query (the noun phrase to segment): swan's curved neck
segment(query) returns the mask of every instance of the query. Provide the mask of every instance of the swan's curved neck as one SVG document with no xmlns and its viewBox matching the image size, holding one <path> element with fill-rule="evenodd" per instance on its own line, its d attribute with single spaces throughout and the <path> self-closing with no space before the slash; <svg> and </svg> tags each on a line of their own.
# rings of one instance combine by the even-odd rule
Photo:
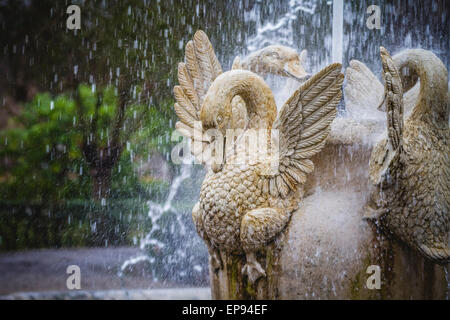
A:
<svg viewBox="0 0 450 320">
<path fill-rule="evenodd" d="M 252 53 L 248 56 L 242 61 L 242 68 L 253 72 L 264 77 L 266 76 L 268 72 L 267 68 L 265 64 L 261 62 L 260 52 L 258 51 L 253 53 Z"/>
<path fill-rule="evenodd" d="M 271 128 L 277 114 L 276 104 L 271 90 L 261 77 L 252 72 L 245 70 L 233 70 L 224 73 L 217 77 L 209 89 L 204 103 L 211 103 L 218 106 L 223 106 L 230 105 L 233 98 L 238 95 L 242 97 L 246 105 L 250 128 L 259 129 L 269 129 Z"/>
<path fill-rule="evenodd" d="M 430 51 L 419 49 L 409 49 L 398 54 L 393 57 L 395 64 L 399 70 L 406 67 L 417 73 L 420 79 L 420 95 L 411 115 L 410 119 L 422 119 L 426 121 L 431 121 L 439 126 L 443 125 L 448 127 L 449 115 L 449 105 L 447 96 L 448 90 L 448 72 L 440 59 Z"/>
</svg>

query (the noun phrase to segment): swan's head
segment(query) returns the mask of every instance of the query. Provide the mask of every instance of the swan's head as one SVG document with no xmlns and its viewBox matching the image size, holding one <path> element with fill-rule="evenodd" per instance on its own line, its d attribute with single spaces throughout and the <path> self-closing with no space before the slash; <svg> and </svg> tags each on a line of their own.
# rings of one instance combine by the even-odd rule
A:
<svg viewBox="0 0 450 320">
<path fill-rule="evenodd" d="M 232 122 L 233 118 L 232 109 L 232 104 L 230 99 L 224 99 L 213 92 L 212 93 L 210 89 L 203 102 L 200 112 L 200 119 L 202 123 L 203 130 L 213 132 L 213 130 L 218 130 L 224 137 L 226 134 L 226 130 L 232 128 Z"/>
<path fill-rule="evenodd" d="M 228 97 L 224 97 L 223 92 L 219 91 L 219 86 L 213 85 L 218 81 L 214 81 L 212 85 L 209 89 L 203 101 L 200 113 L 200 120 L 204 131 L 207 138 L 213 146 L 212 151 L 212 156 L 210 164 L 214 173 L 218 172 L 222 169 L 225 162 L 225 147 L 227 130 L 233 128 L 233 114 L 232 99 L 228 99 Z M 218 154 L 217 148 L 221 148 Z"/>
<path fill-rule="evenodd" d="M 271 74 L 292 78 L 300 82 L 304 82 L 312 76 L 304 70 L 304 66 L 306 62 L 307 51 L 303 50 L 300 55 L 294 49 L 280 45 L 270 45 L 251 54 L 242 62 L 242 66 L 246 69 L 250 70 L 262 76 L 270 73 Z"/>
</svg>

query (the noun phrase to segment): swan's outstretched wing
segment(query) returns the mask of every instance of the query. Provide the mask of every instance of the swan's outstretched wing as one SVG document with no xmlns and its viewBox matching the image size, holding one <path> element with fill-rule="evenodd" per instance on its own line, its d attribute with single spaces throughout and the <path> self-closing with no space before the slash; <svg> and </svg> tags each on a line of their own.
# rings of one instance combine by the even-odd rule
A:
<svg viewBox="0 0 450 320">
<path fill-rule="evenodd" d="M 403 113 L 403 106 L 402 85 L 398 70 L 395 66 L 393 60 L 385 48 L 380 47 L 380 53 L 383 70 L 383 77 L 385 82 L 384 101 L 386 108 L 387 130 L 387 139 L 375 146 L 372 155 L 369 175 L 373 185 L 386 187 L 396 183 L 397 180 L 392 178 L 398 174 L 402 151 Z M 381 215 L 385 211 L 379 209 L 378 200 L 374 200 L 372 204 L 368 207 L 371 214 L 366 215 L 374 218 Z M 378 199 L 379 193 L 374 191 L 373 196 Z"/>
<path fill-rule="evenodd" d="M 365 218 L 376 219 L 386 213 L 381 196 L 381 188 L 386 189 L 397 184 L 397 178 L 400 173 L 399 166 L 401 162 L 402 152 L 403 110 L 403 91 L 401 79 L 393 60 L 385 48 L 380 47 L 380 54 L 382 63 L 383 71 L 382 75 L 385 82 L 384 87 L 384 98 L 383 103 L 385 107 L 387 123 L 387 138 L 383 140 L 374 147 L 371 157 L 369 171 L 369 177 L 372 185 L 376 186 L 375 191 L 371 192 L 369 203 L 366 207 L 366 211 Z"/>
<path fill-rule="evenodd" d="M 341 71 L 341 64 L 336 63 L 328 66 L 315 75 L 302 85 L 290 98 L 282 108 L 273 128 L 279 130 L 279 165 L 278 172 L 269 178 L 268 185 L 269 191 L 273 196 L 280 195 L 284 197 L 299 184 L 304 184 L 306 180 L 306 174 L 313 171 L 314 166 L 310 158 L 321 150 L 325 144 L 330 130 L 330 125 L 337 113 L 336 107 L 342 97 L 341 89 L 344 77 Z"/>
<path fill-rule="evenodd" d="M 392 146 L 393 150 L 397 150 L 402 144 L 403 120 L 403 91 L 402 82 L 398 71 L 391 57 L 386 49 L 380 46 L 380 53 L 383 69 L 385 84 L 385 99 L 387 122 L 388 134 L 389 142 Z"/>
<path fill-rule="evenodd" d="M 346 113 L 353 118 L 377 118 L 381 116 L 384 111 L 384 89 L 382 84 L 367 66 L 363 63 L 357 60 L 351 60 L 346 70 L 346 84 L 344 88 L 344 94 Z M 418 82 L 418 75 L 408 68 L 399 71 L 404 94 L 404 116 L 408 117 L 416 103 L 420 92 L 420 86 Z M 395 66 L 399 65 L 401 62 L 397 55 L 392 58 Z"/>
<path fill-rule="evenodd" d="M 376 108 L 381 104 L 383 97 L 383 86 L 377 78 L 365 64 L 357 60 L 352 60 L 346 70 L 346 84 L 344 90 L 345 95 L 344 95 L 346 111 L 348 115 L 354 118 L 359 118 L 364 117 L 371 118 L 375 118 L 383 114 Z"/>
<path fill-rule="evenodd" d="M 187 43 L 185 49 L 185 61 L 178 64 L 178 77 L 179 85 L 174 87 L 174 94 L 177 101 L 174 106 L 175 111 L 180 120 L 176 124 L 176 129 L 180 131 L 184 136 L 192 140 L 197 147 L 191 148 L 194 155 L 201 163 L 207 159 L 201 159 L 200 154 L 205 154 L 205 150 L 210 147 L 208 139 L 204 137 L 200 124 L 200 108 L 207 91 L 211 84 L 222 72 L 220 64 L 214 52 L 214 50 L 207 36 L 203 31 L 200 30 L 195 33 L 194 38 Z"/>
</svg>

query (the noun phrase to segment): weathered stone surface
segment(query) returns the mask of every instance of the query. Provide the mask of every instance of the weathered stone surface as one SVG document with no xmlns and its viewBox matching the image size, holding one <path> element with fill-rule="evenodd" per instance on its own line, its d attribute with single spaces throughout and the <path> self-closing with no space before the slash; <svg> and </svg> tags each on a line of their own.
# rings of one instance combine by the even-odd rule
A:
<svg viewBox="0 0 450 320">
<path fill-rule="evenodd" d="M 280 299 L 445 299 L 447 286 L 443 267 L 433 263 L 423 257 L 417 252 L 393 238 L 388 239 L 384 234 L 377 231 L 374 225 L 363 219 L 365 202 L 368 193 L 367 186 L 370 145 L 341 146 L 330 144 L 320 154 L 321 161 L 314 159 L 317 164 L 312 180 L 317 181 L 313 190 L 309 190 L 310 195 L 305 198 L 300 209 L 293 215 L 281 256 L 282 271 L 280 276 L 278 293 Z M 369 265 L 378 265 L 381 269 L 381 290 L 369 290 L 366 285 L 367 278 L 371 275 L 366 273 Z M 325 176 L 328 166 L 332 166 L 336 173 Z M 331 159 L 338 159 L 331 164 Z"/>
<path fill-rule="evenodd" d="M 370 197 L 367 204 L 368 214 L 406 244 L 419 251 L 429 259 L 441 264 L 450 263 L 450 147 L 448 143 L 450 139 L 448 89 L 448 73 L 442 61 L 430 51 L 419 49 L 409 49 L 397 55 L 397 66 L 385 48 L 380 48 L 385 78 L 387 133 L 376 145 L 371 153 L 369 172 L 370 188 Z M 409 117 L 404 121 L 404 110 L 403 87 L 399 70 L 403 67 L 407 67 L 421 78 L 420 94 Z"/>
<path fill-rule="evenodd" d="M 362 121 L 349 118 L 341 119 L 331 125 L 337 113 L 335 108 L 340 99 L 343 77 L 340 64 L 333 64 L 320 71 L 299 88 L 286 102 L 278 114 L 272 92 L 262 78 L 250 71 L 234 70 L 223 73 L 208 38 L 202 31 L 198 31 L 186 47 L 185 64 L 180 64 L 179 85 L 173 89 L 177 100 L 175 108 L 185 135 L 204 149 L 213 148 L 216 158 L 207 163 L 211 168 L 206 176 L 201 189 L 199 202 L 194 208 L 192 216 L 198 232 L 209 248 L 212 297 L 218 299 L 336 298 L 340 299 L 426 297 L 439 298 L 443 296 L 442 267 L 435 266 L 399 243 L 389 232 L 381 233 L 379 224 L 367 222 L 366 199 L 372 190 L 368 190 L 369 157 L 384 128 L 377 116 L 364 116 Z M 448 196 L 432 190 L 448 191 L 448 186 L 440 187 L 448 174 L 448 157 L 442 162 L 443 143 L 446 132 L 431 143 L 438 151 L 427 157 L 437 156 L 439 176 L 429 178 L 437 179 L 439 186 L 435 188 L 429 183 L 422 185 L 417 180 L 412 185 L 421 193 L 394 205 L 401 211 L 411 204 L 411 220 L 396 219 L 402 214 L 393 215 L 387 229 L 407 230 L 410 237 L 419 238 L 425 231 L 420 227 L 426 225 L 433 235 L 448 233 L 448 217 L 428 220 L 426 215 L 415 214 L 417 200 L 424 206 L 432 207 L 434 202 L 448 210 Z M 392 110 L 392 103 L 403 99 L 401 80 L 385 74 L 386 84 L 394 83 L 394 89 L 386 93 L 389 141 L 403 121 L 403 111 Z M 375 265 L 383 272 L 383 283 L 379 289 L 371 290 L 365 286 L 368 267 Z M 257 129 L 266 145 L 256 147 L 258 140 L 248 140 L 245 135 L 229 136 L 229 129 L 241 129 L 246 135 Z M 349 69 L 350 83 L 359 81 L 354 76 L 376 79 L 363 64 L 352 64 L 360 69 L 354 73 Z M 369 85 L 348 94 L 353 101 L 368 96 L 371 90 Z M 372 111 L 379 103 L 379 91 L 364 104 Z M 215 132 L 204 137 L 195 133 L 195 123 L 199 121 L 203 130 Z M 429 173 L 424 167 L 426 162 L 415 163 L 416 174 Z M 418 70 L 414 70 L 423 78 L 419 99 L 422 104 L 426 77 Z M 387 173 L 398 177 L 398 172 L 408 173 L 408 164 L 402 164 L 407 169 L 399 168 Z M 448 119 L 439 108 L 434 120 Z M 229 145 L 223 154 L 216 148 L 226 141 Z M 271 69 L 276 69 L 266 57 L 261 61 Z M 267 133 L 276 128 L 279 140 Z M 279 153 L 268 149 L 268 145 L 276 145 Z M 422 276 L 427 282 L 410 280 Z M 423 116 L 431 122 L 430 111 Z M 411 269 L 407 263 L 413 263 L 419 268 Z M 412 79 L 406 86 L 411 87 L 417 79 Z M 349 103 L 349 115 L 355 117 L 353 112 Z M 244 114 L 243 122 L 235 119 Z M 383 203 L 389 211 L 389 201 Z M 197 149 L 196 156 L 204 152 Z M 239 60 L 233 66 L 238 69 Z M 415 109 L 410 117 L 415 118 Z M 274 171 L 274 157 L 277 163 Z"/>
<path fill-rule="evenodd" d="M 320 154 L 313 158 L 316 167 L 314 173 L 308 176 L 309 183 L 305 186 L 305 196 L 300 208 L 293 214 L 288 228 L 272 243 L 266 249 L 266 255 L 271 259 L 262 261 L 268 271 L 267 281 L 262 278 L 257 284 L 257 290 L 253 290 L 239 272 L 238 266 L 243 263 L 243 258 L 227 262 L 225 270 L 217 274 L 211 273 L 211 287 L 213 299 L 231 299 L 235 298 L 256 299 L 446 299 L 447 284 L 443 267 L 431 262 L 412 249 L 404 245 L 394 238 L 388 238 L 363 217 L 368 190 L 368 170 L 370 154 L 376 139 L 354 139 L 352 144 L 351 133 L 359 129 L 361 124 L 345 118 L 338 119 L 339 126 L 344 126 L 345 121 L 349 136 L 343 137 L 341 132 L 335 135 L 333 129 L 328 143 Z M 378 265 L 381 270 L 381 290 L 369 290 L 365 284 L 369 276 L 366 269 L 371 265 Z M 376 137 L 383 133 L 382 125 L 374 123 L 364 131 Z"/>
<path fill-rule="evenodd" d="M 292 94 L 278 114 L 272 90 L 258 74 L 238 68 L 254 68 L 245 61 L 242 66 L 234 66 L 235 70 L 223 72 L 209 40 L 203 31 L 196 31 L 193 40 L 186 45 L 185 63 L 180 63 L 178 77 L 180 85 L 173 88 L 177 103 L 173 106 L 180 120 L 177 124 L 187 138 L 192 139 L 194 155 L 209 167 L 201 188 L 199 202 L 194 207 L 192 215 L 197 231 L 207 245 L 211 258 L 212 272 L 235 273 L 237 261 L 245 254 L 245 262 L 240 267 L 239 274 L 245 274 L 252 291 L 256 283 L 262 277 L 270 287 L 271 253 L 262 254 L 269 242 L 273 241 L 286 227 L 292 214 L 297 208 L 302 199 L 306 175 L 314 170 L 314 165 L 310 158 L 321 151 L 326 142 L 331 124 L 337 113 L 336 107 L 340 100 L 343 77 L 340 64 L 331 64 L 314 75 Z M 254 67 L 261 72 L 269 72 L 286 76 L 301 68 L 299 56 L 295 51 L 278 46 L 261 50 L 255 57 L 262 64 Z M 237 121 L 236 117 L 245 114 L 244 122 Z M 262 267 L 261 262 L 270 268 Z"/>
</svg>

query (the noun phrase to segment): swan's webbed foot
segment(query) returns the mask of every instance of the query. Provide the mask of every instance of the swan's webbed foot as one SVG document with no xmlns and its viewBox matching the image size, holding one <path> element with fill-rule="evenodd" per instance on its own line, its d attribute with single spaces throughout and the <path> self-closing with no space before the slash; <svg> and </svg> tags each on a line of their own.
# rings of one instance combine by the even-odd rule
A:
<svg viewBox="0 0 450 320">
<path fill-rule="evenodd" d="M 246 213 L 241 222 L 240 236 L 243 249 L 246 254 L 246 263 L 242 269 L 242 274 L 247 275 L 250 282 L 253 284 L 260 278 L 266 276 L 266 272 L 257 260 L 256 257 L 256 252 L 264 248 L 267 243 L 275 238 L 286 226 L 289 220 L 290 215 L 284 210 L 269 207 L 254 209 Z"/>
<path fill-rule="evenodd" d="M 255 252 L 246 252 L 246 263 L 242 269 L 242 274 L 248 276 L 248 278 L 252 285 L 255 284 L 258 279 L 262 277 L 265 277 L 266 275 L 265 271 L 259 262 L 257 261 Z"/>
</svg>

